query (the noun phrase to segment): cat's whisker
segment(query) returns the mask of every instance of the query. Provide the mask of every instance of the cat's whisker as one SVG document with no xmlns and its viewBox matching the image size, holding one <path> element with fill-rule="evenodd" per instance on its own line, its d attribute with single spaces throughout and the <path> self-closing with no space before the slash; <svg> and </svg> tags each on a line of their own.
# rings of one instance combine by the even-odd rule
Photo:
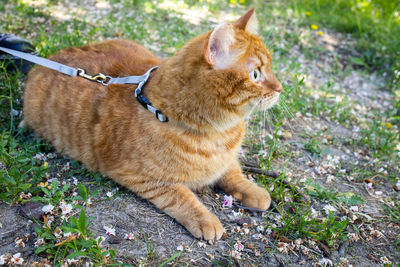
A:
<svg viewBox="0 0 400 267">
<path fill-rule="evenodd" d="M 263 115 L 263 119 L 262 117 L 263 123 L 263 130 L 262 134 L 263 140 L 264 149 L 265 149 L 266 143 L 266 133 L 265 135 L 266 129 L 266 124 L 267 126 L 266 119 L 266 114 L 268 111 L 269 110 L 264 110 Z"/>
<path fill-rule="evenodd" d="M 282 98 L 278 103 L 279 106 L 290 118 L 294 118 L 294 116 L 291 112 L 286 103 L 286 97 L 287 96 L 283 95 L 280 97 Z"/>
<path fill-rule="evenodd" d="M 274 122 L 278 121 L 277 116 L 272 108 L 270 111 L 269 109 L 269 117 L 270 117 L 272 122 Z"/>
<path fill-rule="evenodd" d="M 263 99 L 259 99 L 253 106 L 250 111 L 250 114 L 253 113 L 254 110 L 259 108 L 260 104 L 262 100 Z"/>
<path fill-rule="evenodd" d="M 221 125 L 219 125 L 212 120 L 208 114 L 204 114 L 204 116 L 207 122 L 213 127 L 216 132 L 221 132 L 222 129 L 220 128 L 222 128 Z"/>
<path fill-rule="evenodd" d="M 257 130 L 259 126 L 257 123 L 254 123 L 254 120 L 257 121 L 257 119 L 259 116 L 258 112 L 255 112 L 253 115 L 254 110 L 260 109 L 259 108 L 260 104 L 262 100 L 263 99 L 259 99 L 251 108 L 249 113 L 249 117 L 251 116 L 255 117 L 251 120 L 251 122 L 249 126 L 249 136 L 252 138 L 254 138 L 255 132 L 256 134 L 260 131 Z"/>
<path fill-rule="evenodd" d="M 273 133 L 272 124 L 273 124 L 271 119 L 270 110 L 267 110 L 268 116 L 265 114 L 265 120 L 269 122 L 265 124 L 267 125 L 266 127 L 268 130 L 268 132 L 271 136 Z"/>
<path fill-rule="evenodd" d="M 288 107 L 285 102 L 283 102 L 279 104 L 280 108 L 282 108 L 286 114 L 290 117 L 287 119 L 293 119 L 295 118 L 291 112 L 290 111 Z M 292 132 L 293 130 L 293 128 L 291 123 L 286 123 L 285 126 L 287 126 Z"/>
</svg>

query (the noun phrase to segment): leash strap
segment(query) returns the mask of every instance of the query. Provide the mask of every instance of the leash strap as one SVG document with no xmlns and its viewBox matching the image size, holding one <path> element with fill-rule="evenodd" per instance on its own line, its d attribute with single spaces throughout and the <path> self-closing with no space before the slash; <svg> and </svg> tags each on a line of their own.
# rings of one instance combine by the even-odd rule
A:
<svg viewBox="0 0 400 267">
<path fill-rule="evenodd" d="M 114 78 L 100 73 L 93 76 L 86 74 L 84 69 L 77 68 L 73 68 L 54 61 L 53 61 L 40 57 L 27 53 L 3 47 L 0 46 L 0 51 L 2 51 L 12 55 L 34 63 L 54 70 L 70 76 L 79 76 L 92 81 L 96 81 L 102 83 L 103 85 L 114 84 L 139 84 L 135 90 L 135 96 L 139 103 L 148 110 L 152 113 L 156 115 L 157 119 L 161 122 L 167 122 L 168 118 L 158 109 L 152 106 L 150 101 L 142 94 L 142 87 L 147 81 L 150 76 L 150 73 L 155 69 L 159 67 L 157 66 L 153 67 L 147 71 L 144 75 L 138 76 L 134 76 L 120 77 Z"/>
<path fill-rule="evenodd" d="M 0 47 L 0 50 L 7 53 L 12 55 L 34 63 L 40 65 L 44 66 L 70 76 L 77 76 L 78 74 L 78 70 L 74 68 L 46 59 L 31 54 L 18 51 L 2 47 Z"/>
</svg>

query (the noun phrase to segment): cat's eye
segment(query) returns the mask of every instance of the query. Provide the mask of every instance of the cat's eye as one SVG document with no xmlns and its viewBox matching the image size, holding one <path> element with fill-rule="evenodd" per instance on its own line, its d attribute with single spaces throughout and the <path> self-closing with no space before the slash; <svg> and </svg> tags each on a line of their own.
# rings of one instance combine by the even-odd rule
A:
<svg viewBox="0 0 400 267">
<path fill-rule="evenodd" d="M 258 82 L 261 76 L 260 70 L 258 68 L 253 70 L 250 73 L 250 77 L 253 82 Z"/>
</svg>

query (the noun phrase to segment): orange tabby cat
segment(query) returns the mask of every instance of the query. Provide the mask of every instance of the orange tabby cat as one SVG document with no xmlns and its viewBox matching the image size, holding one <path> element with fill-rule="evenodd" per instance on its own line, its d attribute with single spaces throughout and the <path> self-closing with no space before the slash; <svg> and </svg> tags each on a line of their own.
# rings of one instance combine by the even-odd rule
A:
<svg viewBox="0 0 400 267">
<path fill-rule="evenodd" d="M 217 183 L 227 194 L 231 194 L 245 205 L 253 208 L 266 209 L 270 206 L 270 197 L 267 191 L 242 176 L 237 154 L 245 132 L 244 119 L 256 104 L 260 104 L 264 109 L 272 106 L 278 99 L 282 87 L 271 71 L 271 57 L 257 34 L 257 23 L 253 8 L 234 24 L 222 23 L 212 31 L 192 39 L 173 56 L 163 61 L 141 46 L 131 41 L 117 40 L 76 48 L 69 48 L 50 58 L 55 61 L 74 67 L 84 68 L 89 74 L 104 73 L 113 77 L 135 75 L 141 75 L 153 66 L 160 65 L 152 74 L 143 91 L 154 107 L 159 109 L 169 118 L 169 122 L 161 122 L 135 99 L 134 93 L 135 85 L 113 84 L 106 86 L 77 77 L 70 77 L 42 67 L 36 67 L 29 75 L 24 94 L 24 119 L 27 125 L 52 143 L 57 150 L 84 163 L 92 170 L 97 170 L 145 198 L 174 218 L 196 237 L 216 241 L 222 237 L 223 228 L 220 222 L 197 198 L 192 190 Z"/>
</svg>

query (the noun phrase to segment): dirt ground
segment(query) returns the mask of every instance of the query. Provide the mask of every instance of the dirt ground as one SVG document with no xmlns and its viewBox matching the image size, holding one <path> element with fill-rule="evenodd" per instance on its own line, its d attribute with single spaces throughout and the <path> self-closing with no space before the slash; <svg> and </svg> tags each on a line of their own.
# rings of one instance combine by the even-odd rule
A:
<svg viewBox="0 0 400 267">
<path fill-rule="evenodd" d="M 226 232 L 221 240 L 214 242 L 207 242 L 193 238 L 182 226 L 147 202 L 129 191 L 109 182 L 106 187 L 86 177 L 77 177 L 99 189 L 100 193 L 92 200 L 92 204 L 88 207 L 88 213 L 93 219 L 90 229 L 94 236 L 105 236 L 104 246 L 117 249 L 117 259 L 126 264 L 149 266 L 157 266 L 181 251 L 183 252 L 167 265 L 180 266 L 331 266 L 379 266 L 383 266 L 385 257 L 395 265 L 400 264 L 399 249 L 396 241 L 400 231 L 400 224 L 384 220 L 383 199 L 399 193 L 394 190 L 391 184 L 381 177 L 377 177 L 375 191 L 382 191 L 384 195 L 380 196 L 366 189 L 364 181 L 338 178 L 339 169 L 334 166 L 331 172 L 329 166 L 337 157 L 341 163 L 341 168 L 350 172 L 354 161 L 359 162 L 361 167 L 366 166 L 372 160 L 370 156 L 345 144 L 327 143 L 330 152 L 317 158 L 303 148 L 307 139 L 304 135 L 304 129 L 308 129 L 311 134 L 322 130 L 334 139 L 347 138 L 357 139 L 358 132 L 338 124 L 323 116 L 308 116 L 308 114 L 295 114 L 295 118 L 285 121 L 282 126 L 281 144 L 293 155 L 287 159 L 276 159 L 273 163 L 275 171 L 281 172 L 285 169 L 292 182 L 308 177 L 327 188 L 334 189 L 339 192 L 352 192 L 361 196 L 365 201 L 353 215 L 359 216 L 347 227 L 351 233 L 355 231 L 351 224 L 357 225 L 359 241 L 343 241 L 334 247 L 308 241 L 298 244 L 293 240 L 281 240 L 272 232 L 267 230 L 267 215 L 278 216 L 277 212 L 273 210 L 264 213 L 239 209 L 236 202 L 233 208 L 222 208 L 223 194 L 218 188 L 207 188 L 197 194 L 199 198 L 221 221 L 225 228 Z M 322 47 L 326 48 L 325 54 L 319 58 L 310 59 L 303 56 L 301 44 L 292 48 L 290 59 L 299 63 L 299 71 L 307 74 L 306 85 L 315 88 L 327 82 L 326 78 L 338 63 L 344 70 L 353 52 L 351 38 L 334 32 L 326 33 L 326 38 L 315 41 Z M 29 266 L 43 259 L 34 253 L 34 244 L 36 237 L 34 231 L 35 222 L 24 215 L 24 209 L 21 204 L 16 206 L 0 202 L 0 255 L 20 252 L 25 260 L 24 265 Z M 363 108 L 373 106 L 384 111 L 391 107 L 387 105 L 390 95 L 384 88 L 384 78 L 375 73 L 359 72 L 344 72 L 336 80 L 346 91 L 346 96 L 360 104 L 353 109 L 362 112 Z M 288 61 L 278 60 L 278 76 L 290 79 L 284 74 Z M 107 236 L 103 226 L 115 227 L 116 237 Z M 313 200 L 310 205 L 317 210 L 322 210 L 326 203 Z M 69 160 L 58 154 L 53 162 L 65 165 Z M 26 240 L 24 248 L 17 247 L 15 240 L 22 237 Z M 248 148 L 244 147 L 242 156 L 254 158 Z M 126 239 L 125 235 L 132 233 L 131 241 Z M 233 250 L 240 251 L 240 256 L 233 255 Z M 115 193 L 113 197 L 106 196 L 109 191 Z M 238 242 L 245 247 L 238 249 Z M 343 210 L 339 214 L 349 214 Z M 61 174 L 58 179 L 64 179 Z M 283 135 L 289 131 L 290 135 Z"/>
<path fill-rule="evenodd" d="M 341 263 L 345 266 L 380 266 L 380 258 L 385 256 L 399 263 L 398 251 L 394 244 L 397 235 L 400 231 L 398 225 L 379 222 L 380 212 L 376 199 L 368 199 L 368 207 L 364 208 L 364 213 L 372 217 L 372 221 L 368 224 L 382 232 L 384 236 L 368 240 L 362 240 L 353 243 L 343 242 L 335 249 L 324 250 L 315 245 L 308 256 L 295 249 L 286 253 L 282 253 L 276 250 L 278 240 L 264 231 L 257 228 L 266 224 L 262 213 L 246 211 L 242 214 L 234 216 L 230 208 L 221 208 L 221 192 L 212 189 L 208 189 L 198 195 L 204 204 L 219 217 L 227 232 L 221 240 L 214 243 L 196 240 L 180 225 L 170 217 L 162 213 L 146 201 L 125 190 L 112 199 L 108 199 L 104 190 L 93 200 L 93 204 L 88 208 L 88 214 L 93 217 L 93 222 L 90 228 L 94 235 L 107 237 L 105 243 L 107 247 L 117 248 L 118 259 L 125 263 L 136 265 L 157 266 L 178 252 L 180 245 L 185 249 L 183 253 L 173 261 L 173 266 L 227 266 L 231 264 L 235 266 L 315 266 L 319 258 L 329 258 L 335 263 Z M 0 255 L 12 252 L 22 252 L 27 267 L 36 261 L 40 261 L 40 257 L 33 254 L 35 237 L 33 227 L 34 223 L 21 212 L 21 208 L 1 203 L 0 208 L 1 228 Z M 232 258 L 230 250 L 238 240 L 245 247 L 241 252 L 241 259 Z M 16 248 L 15 239 L 29 235 L 25 248 Z M 106 235 L 104 229 L 106 225 L 112 226 L 116 231 L 117 238 L 111 238 Z M 133 233 L 133 240 L 124 240 L 124 234 Z M 249 233 L 242 232 L 244 223 L 248 224 Z M 242 228 L 237 234 L 234 229 L 238 226 Z M 295 171 L 295 166 L 290 166 L 291 170 Z M 237 208 L 232 209 L 238 213 Z"/>
</svg>

